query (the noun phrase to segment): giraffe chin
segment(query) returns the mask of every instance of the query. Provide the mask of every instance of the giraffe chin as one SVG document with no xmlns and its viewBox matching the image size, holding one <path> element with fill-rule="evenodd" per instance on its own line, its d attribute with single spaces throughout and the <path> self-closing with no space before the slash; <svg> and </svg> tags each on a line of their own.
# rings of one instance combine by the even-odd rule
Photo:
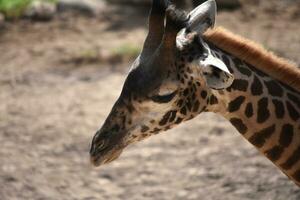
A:
<svg viewBox="0 0 300 200">
<path fill-rule="evenodd" d="M 96 167 L 98 167 L 102 165 L 110 163 L 115 160 L 118 159 L 121 154 L 123 150 L 121 149 L 117 149 L 119 150 L 113 150 L 109 152 L 105 155 L 99 155 L 91 156 L 90 159 L 92 165 Z"/>
</svg>

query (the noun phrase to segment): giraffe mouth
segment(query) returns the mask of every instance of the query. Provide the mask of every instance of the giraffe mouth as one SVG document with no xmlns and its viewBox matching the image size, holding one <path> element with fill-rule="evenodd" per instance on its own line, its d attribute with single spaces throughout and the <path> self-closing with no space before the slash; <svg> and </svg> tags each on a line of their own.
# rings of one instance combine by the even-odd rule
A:
<svg viewBox="0 0 300 200">
<path fill-rule="evenodd" d="M 109 132 L 99 130 L 95 135 L 92 141 L 90 148 L 90 161 L 93 166 L 97 167 L 101 165 L 109 163 L 117 159 L 121 154 L 126 145 L 124 145 L 123 136 L 123 134 L 117 133 L 110 131 Z"/>
<path fill-rule="evenodd" d="M 95 155 L 91 155 L 90 158 L 91 163 L 93 166 L 98 167 L 102 165 L 107 164 L 117 159 L 121 154 L 123 150 L 124 149 L 114 149 L 105 153 L 103 152 L 100 153 Z"/>
</svg>

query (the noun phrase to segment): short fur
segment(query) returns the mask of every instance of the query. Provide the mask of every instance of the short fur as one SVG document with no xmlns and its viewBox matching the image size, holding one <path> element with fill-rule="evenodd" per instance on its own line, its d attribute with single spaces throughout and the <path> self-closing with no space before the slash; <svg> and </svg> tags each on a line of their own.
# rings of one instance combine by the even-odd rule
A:
<svg viewBox="0 0 300 200">
<path fill-rule="evenodd" d="M 221 49 L 243 60 L 247 63 L 252 65 L 263 72 L 280 81 L 292 87 L 298 91 L 300 91 L 300 71 L 295 64 L 287 60 L 278 57 L 265 49 L 260 45 L 250 40 L 234 34 L 225 29 L 221 27 L 217 27 L 217 28 L 209 30 L 204 34 L 204 38 L 208 41 L 212 43 Z"/>
</svg>

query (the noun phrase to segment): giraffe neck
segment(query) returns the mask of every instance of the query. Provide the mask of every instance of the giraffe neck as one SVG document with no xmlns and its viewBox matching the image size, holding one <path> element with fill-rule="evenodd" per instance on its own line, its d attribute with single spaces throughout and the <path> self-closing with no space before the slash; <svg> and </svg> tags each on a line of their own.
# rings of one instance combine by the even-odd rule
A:
<svg viewBox="0 0 300 200">
<path fill-rule="evenodd" d="M 231 87 L 220 91 L 212 91 L 211 98 L 216 100 L 210 102 L 207 110 L 220 114 L 230 121 L 235 128 L 252 144 L 264 155 L 277 166 L 300 187 L 300 93 L 279 81 L 274 79 L 266 74 L 221 50 L 213 47 L 213 53 L 223 61 L 234 75 L 235 79 Z"/>
</svg>

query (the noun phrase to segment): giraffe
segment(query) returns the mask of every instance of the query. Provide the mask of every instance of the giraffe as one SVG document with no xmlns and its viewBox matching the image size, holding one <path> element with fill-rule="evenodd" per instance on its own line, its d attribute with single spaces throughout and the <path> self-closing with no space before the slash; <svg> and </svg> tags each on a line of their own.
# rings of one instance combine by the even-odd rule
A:
<svg viewBox="0 0 300 200">
<path fill-rule="evenodd" d="M 149 18 L 149 31 L 144 44 L 142 52 L 134 62 L 126 79 L 121 93 L 100 130 L 98 130 L 93 138 L 90 151 L 91 162 L 96 166 L 108 163 L 118 158 L 125 147 L 131 144 L 172 128 L 193 118 L 203 112 L 214 112 L 229 120 L 239 133 L 252 144 L 296 184 L 300 187 L 300 70 L 292 63 L 274 55 L 253 42 L 243 38 L 221 28 L 215 28 L 216 4 L 215 0 L 209 0 L 199 6 L 188 14 L 177 9 L 167 1 L 161 0 L 153 0 Z"/>
</svg>

